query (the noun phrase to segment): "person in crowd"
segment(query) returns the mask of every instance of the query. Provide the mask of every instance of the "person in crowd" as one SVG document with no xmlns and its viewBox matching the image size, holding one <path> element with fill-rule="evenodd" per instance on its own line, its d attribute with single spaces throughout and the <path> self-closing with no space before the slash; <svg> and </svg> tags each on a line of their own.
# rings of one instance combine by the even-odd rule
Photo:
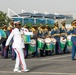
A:
<svg viewBox="0 0 76 75">
<path fill-rule="evenodd" d="M 72 46 L 72 55 L 71 59 L 74 60 L 75 60 L 76 47 L 76 21 L 75 19 L 72 23 L 73 27 L 70 31 L 69 33 L 72 37 L 71 36 Z"/>
<path fill-rule="evenodd" d="M 38 32 L 38 28 L 37 25 L 35 25 L 31 27 L 33 28 L 29 29 L 35 34 L 32 36 L 31 37 L 32 40 L 33 38 L 36 43 L 36 47 L 35 50 L 36 48 L 35 52 L 31 53 L 33 54 L 33 57 L 38 57 L 38 54 L 37 43 Z"/>
<path fill-rule="evenodd" d="M 51 39 L 50 38 L 51 30 L 49 25 L 46 25 L 44 32 L 45 30 L 45 39 L 47 39 L 48 40 L 47 38 Z M 45 56 L 52 55 L 52 52 L 50 47 L 49 50 L 46 48 L 48 46 L 46 42 L 45 43 Z M 49 41 L 50 41 L 51 40 L 49 40 Z M 51 45 L 51 42 L 50 43 Z"/>
<path fill-rule="evenodd" d="M 46 26 L 42 25 L 38 28 L 38 38 L 43 39 L 44 41 L 45 37 L 45 32 L 44 31 L 45 27 Z M 44 51 L 45 45 L 41 48 L 40 49 L 40 56 L 42 57 L 46 56 L 44 54 Z"/>
<path fill-rule="evenodd" d="M 8 46 L 7 50 L 3 50 L 5 49 L 5 44 L 7 39 L 9 35 L 9 33 L 7 29 L 7 25 L 4 25 L 3 28 L 4 33 L 5 31 L 6 36 L 6 40 L 2 42 L 2 55 L 4 58 L 8 58 L 9 47 Z"/>
<path fill-rule="evenodd" d="M 29 71 L 27 68 L 26 62 L 25 62 L 23 50 L 24 46 L 24 42 L 22 38 L 22 34 L 23 35 L 21 31 L 23 31 L 21 29 L 21 25 L 19 21 L 15 23 L 15 27 L 12 31 L 7 40 L 5 46 L 5 51 L 7 49 L 10 42 L 13 37 L 13 42 L 12 46 L 16 54 L 16 61 L 15 65 L 14 72 L 21 72 L 21 71 L 25 72 Z M 19 71 L 19 66 L 20 64 L 22 69 L 20 70 Z"/>
<path fill-rule="evenodd" d="M 61 53 L 60 46 L 60 35 L 61 37 L 60 32 L 58 25 L 58 22 L 55 22 L 54 25 L 54 27 L 52 31 L 51 32 L 51 36 L 56 39 L 55 52 L 55 54 L 60 54 Z"/>
<path fill-rule="evenodd" d="M 12 47 L 13 39 L 12 39 L 9 45 L 9 49 L 11 56 L 12 60 L 15 60 L 16 58 L 16 54 Z M 9 36 L 10 34 L 14 28 L 15 27 L 11 28 L 10 25 L 7 29 L 9 33 Z"/>
<path fill-rule="evenodd" d="M 67 30 L 65 26 L 66 25 L 66 21 L 62 21 L 61 23 L 62 25 L 60 29 L 60 33 L 63 38 L 64 36 L 64 39 L 67 39 Z M 63 50 L 63 53 L 69 53 L 68 49 L 67 48 L 67 43 L 66 41 L 65 46 Z"/>
</svg>

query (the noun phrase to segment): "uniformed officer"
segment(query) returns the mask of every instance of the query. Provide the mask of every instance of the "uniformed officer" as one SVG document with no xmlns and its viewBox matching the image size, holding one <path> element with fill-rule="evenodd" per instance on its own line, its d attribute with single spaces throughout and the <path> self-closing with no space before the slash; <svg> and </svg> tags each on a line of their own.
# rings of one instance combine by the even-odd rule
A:
<svg viewBox="0 0 76 75">
<path fill-rule="evenodd" d="M 31 39 L 34 39 L 36 43 L 36 51 L 32 53 L 33 55 L 33 57 L 38 57 L 38 54 L 37 43 L 38 32 L 38 28 L 37 25 L 33 25 L 35 26 L 32 26 L 31 30 L 34 34 L 35 35 L 31 36 Z"/>
<path fill-rule="evenodd" d="M 24 57 L 27 58 L 28 56 L 28 43 L 25 44 L 24 53 Z M 25 25 L 22 27 L 26 29 L 25 30 L 27 33 L 29 31 L 29 27 Z"/>
<path fill-rule="evenodd" d="M 38 37 L 42 39 L 46 38 L 45 37 L 45 32 L 44 31 L 45 27 L 46 26 L 42 25 L 38 28 Z M 41 49 L 40 50 L 40 56 L 43 57 L 44 55 L 44 50 L 45 46 Z"/>
<path fill-rule="evenodd" d="M 21 26 L 20 22 L 16 22 L 15 24 L 15 28 L 13 29 L 6 42 L 6 43 L 5 47 L 6 45 L 5 50 L 6 50 L 12 38 L 13 38 L 13 42 L 12 46 L 14 50 L 16 53 L 16 62 L 14 70 L 14 72 L 21 72 L 19 69 L 19 65 L 21 65 L 22 71 L 27 72 L 25 71 L 29 71 L 27 68 L 24 58 L 23 47 L 24 49 L 24 42 L 22 37 L 20 36 L 23 35 L 21 28 Z M 27 32 L 26 34 L 28 34 Z M 25 33 L 24 32 L 24 34 L 25 34 Z"/>
<path fill-rule="evenodd" d="M 60 34 L 63 34 L 60 36 L 64 37 L 65 40 L 67 37 L 67 30 L 65 26 L 66 25 L 66 21 L 64 21 L 61 23 L 62 25 L 60 29 Z M 69 53 L 68 49 L 67 48 L 67 42 L 66 42 L 63 52 L 65 53 Z"/>
<path fill-rule="evenodd" d="M 45 38 L 50 38 L 49 35 L 50 37 L 50 32 L 51 30 L 49 25 L 46 25 L 45 30 L 44 28 L 45 34 Z M 52 54 L 51 49 L 49 50 L 45 50 L 45 56 L 51 55 Z M 46 47 L 46 44 L 45 45 Z"/>
<path fill-rule="evenodd" d="M 75 60 L 76 46 L 76 22 L 75 19 L 72 23 L 74 27 L 73 26 L 73 30 L 70 31 L 71 36 L 72 34 L 71 40 L 73 45 L 72 46 L 72 60 Z"/>
<path fill-rule="evenodd" d="M 58 22 L 56 22 L 55 24 L 54 22 L 54 27 L 52 31 L 51 32 L 52 38 L 53 36 L 56 40 L 55 50 L 55 54 L 59 54 L 61 50 L 60 49 L 60 38 L 61 34 L 60 36 L 60 31 L 58 27 Z"/>
</svg>

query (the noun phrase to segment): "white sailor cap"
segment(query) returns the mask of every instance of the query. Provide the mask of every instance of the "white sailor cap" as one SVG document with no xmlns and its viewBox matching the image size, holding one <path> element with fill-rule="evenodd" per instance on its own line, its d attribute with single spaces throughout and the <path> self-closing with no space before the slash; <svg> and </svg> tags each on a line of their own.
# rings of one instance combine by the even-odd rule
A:
<svg viewBox="0 0 76 75">
<path fill-rule="evenodd" d="M 19 21 L 14 21 L 14 24 L 19 23 L 21 22 Z"/>
<path fill-rule="evenodd" d="M 55 20 L 54 23 L 58 23 L 58 20 Z"/>
</svg>

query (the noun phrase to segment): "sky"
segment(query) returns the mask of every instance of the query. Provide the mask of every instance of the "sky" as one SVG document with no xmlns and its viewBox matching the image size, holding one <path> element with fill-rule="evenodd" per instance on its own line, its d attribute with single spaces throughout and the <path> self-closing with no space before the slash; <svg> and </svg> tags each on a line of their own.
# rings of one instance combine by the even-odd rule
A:
<svg viewBox="0 0 76 75">
<path fill-rule="evenodd" d="M 74 18 L 76 18 L 76 0 L 0 0 L 0 11 L 6 12 L 7 13 L 8 12 L 8 8 L 12 9 L 13 11 L 17 13 L 21 13 L 22 8 L 23 9 L 28 12 L 33 12 L 35 10 L 40 13 L 44 13 L 46 11 L 50 13 L 55 13 L 56 12 L 60 14 L 64 13 L 65 14 L 73 14 Z"/>
</svg>

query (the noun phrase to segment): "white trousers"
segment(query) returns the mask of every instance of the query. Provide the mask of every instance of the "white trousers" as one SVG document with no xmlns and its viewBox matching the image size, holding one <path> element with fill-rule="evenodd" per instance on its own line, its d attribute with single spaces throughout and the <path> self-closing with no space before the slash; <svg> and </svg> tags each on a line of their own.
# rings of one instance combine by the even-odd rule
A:
<svg viewBox="0 0 76 75">
<path fill-rule="evenodd" d="M 19 66 L 21 66 L 22 70 L 23 70 L 27 69 L 24 57 L 23 49 L 21 48 L 14 48 L 14 49 L 16 53 L 16 59 L 15 68 L 13 68 L 19 70 Z"/>
</svg>

